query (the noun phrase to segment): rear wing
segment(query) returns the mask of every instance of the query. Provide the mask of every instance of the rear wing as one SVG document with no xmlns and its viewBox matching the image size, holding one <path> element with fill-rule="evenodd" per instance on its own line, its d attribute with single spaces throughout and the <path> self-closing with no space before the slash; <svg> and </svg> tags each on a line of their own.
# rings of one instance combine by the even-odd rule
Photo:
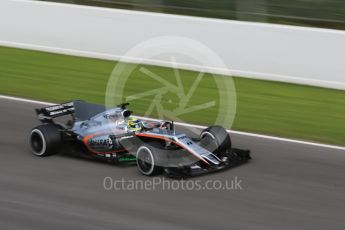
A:
<svg viewBox="0 0 345 230">
<path fill-rule="evenodd" d="M 74 100 L 74 101 L 42 108 L 36 109 L 36 112 L 38 116 L 38 119 L 42 122 L 53 122 L 54 117 L 55 118 L 60 117 L 67 115 L 71 115 L 73 119 L 72 122 L 79 121 L 84 121 L 89 119 L 96 115 L 106 111 L 106 107 L 102 105 L 95 104 L 89 103 L 79 100 Z M 124 106 L 126 106 L 125 103 Z"/>
<path fill-rule="evenodd" d="M 72 102 L 69 102 L 57 105 L 47 107 L 38 109 L 35 109 L 36 112 L 40 121 L 45 122 L 51 122 L 53 118 L 62 117 L 60 116 L 70 115 L 74 116 L 75 109 L 73 100 Z"/>
</svg>

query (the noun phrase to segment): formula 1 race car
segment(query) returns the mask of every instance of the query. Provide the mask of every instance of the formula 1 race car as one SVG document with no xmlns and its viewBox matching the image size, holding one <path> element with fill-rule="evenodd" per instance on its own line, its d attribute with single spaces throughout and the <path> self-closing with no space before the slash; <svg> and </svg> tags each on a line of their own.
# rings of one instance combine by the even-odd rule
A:
<svg viewBox="0 0 345 230">
<path fill-rule="evenodd" d="M 29 138 L 29 144 L 34 155 L 41 156 L 46 156 L 61 152 L 77 153 L 82 156 L 94 159 L 100 159 L 115 163 L 135 163 L 141 173 L 147 176 L 156 175 L 164 172 L 167 176 L 179 178 L 217 171 L 245 162 L 250 159 L 250 151 L 232 148 L 229 134 L 220 126 L 211 126 L 201 131 L 200 136 L 195 138 L 189 137 L 185 134 L 175 130 L 173 121 L 148 121 L 139 119 L 132 116 L 132 111 L 127 110 L 128 102 L 109 109 L 104 106 L 77 100 L 68 103 L 36 109 L 37 116 L 43 124 L 32 129 Z"/>
</svg>

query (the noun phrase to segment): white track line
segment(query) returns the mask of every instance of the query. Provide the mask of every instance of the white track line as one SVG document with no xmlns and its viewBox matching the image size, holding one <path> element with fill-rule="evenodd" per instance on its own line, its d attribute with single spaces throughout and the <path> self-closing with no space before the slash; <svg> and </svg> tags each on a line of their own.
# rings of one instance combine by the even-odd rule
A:
<svg viewBox="0 0 345 230">
<path fill-rule="evenodd" d="M 227 130 L 228 132 L 239 135 L 254 137 L 273 140 L 287 142 L 299 144 L 308 145 L 325 148 L 327 148 L 339 150 L 345 150 L 345 147 L 332 145 L 322 144 L 313 142 L 303 141 L 292 139 L 283 138 L 265 135 L 251 133 L 243 132 L 239 131 Z M 52 105 L 56 104 L 52 103 L 41 101 L 27 99 L 16 97 L 1 95 L 0 94 L 0 99 L 3 99 L 17 101 L 26 103 L 30 103 L 44 105 L 48 106 Z M 175 124 L 187 127 L 199 128 L 202 129 L 207 127 L 205 126 L 182 123 L 178 122 L 174 122 Z M 160 121 L 157 119 L 143 117 L 137 117 L 142 118 L 154 121 Z"/>
</svg>

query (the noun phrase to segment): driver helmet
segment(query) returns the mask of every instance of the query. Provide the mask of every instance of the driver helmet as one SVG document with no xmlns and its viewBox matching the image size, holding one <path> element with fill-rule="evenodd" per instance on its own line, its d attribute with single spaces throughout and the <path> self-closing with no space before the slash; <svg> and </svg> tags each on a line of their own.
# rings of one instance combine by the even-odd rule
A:
<svg viewBox="0 0 345 230">
<path fill-rule="evenodd" d="M 142 125 L 141 121 L 137 118 L 133 117 L 129 117 L 127 120 L 127 128 L 132 131 L 140 131 L 142 129 Z"/>
</svg>

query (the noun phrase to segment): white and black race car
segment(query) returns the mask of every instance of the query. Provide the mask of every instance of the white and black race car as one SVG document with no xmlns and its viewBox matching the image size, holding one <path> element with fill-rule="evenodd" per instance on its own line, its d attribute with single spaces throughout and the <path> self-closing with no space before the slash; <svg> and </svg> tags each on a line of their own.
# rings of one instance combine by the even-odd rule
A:
<svg viewBox="0 0 345 230">
<path fill-rule="evenodd" d="M 100 159 L 116 163 L 135 163 L 142 174 L 149 176 L 163 173 L 171 177 L 187 177 L 222 170 L 250 160 L 250 151 L 232 148 L 230 136 L 222 126 L 211 126 L 201 131 L 199 137 L 195 138 L 189 137 L 185 134 L 174 129 L 174 123 L 170 121 L 146 121 L 133 117 L 131 111 L 127 109 L 128 103 L 122 104 L 114 108 L 108 109 L 104 106 L 88 103 L 76 100 L 67 103 L 36 109 L 37 116 L 43 124 L 32 129 L 29 136 L 29 143 L 33 154 L 43 157 L 60 152 L 75 153 L 89 158 Z M 62 119 L 72 117 L 69 119 Z"/>
</svg>

